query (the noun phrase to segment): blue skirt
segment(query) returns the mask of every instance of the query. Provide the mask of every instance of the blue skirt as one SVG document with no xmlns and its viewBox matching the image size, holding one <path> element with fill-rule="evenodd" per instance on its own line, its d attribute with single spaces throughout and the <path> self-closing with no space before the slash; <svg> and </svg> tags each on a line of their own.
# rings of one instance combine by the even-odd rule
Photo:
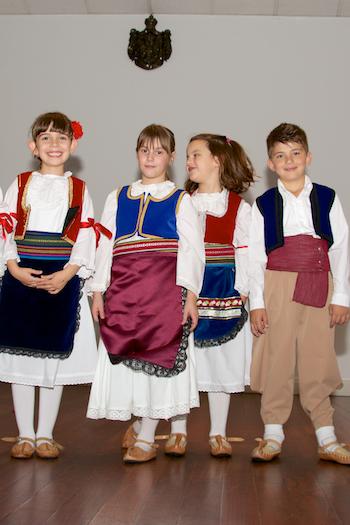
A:
<svg viewBox="0 0 350 525">
<path fill-rule="evenodd" d="M 207 264 L 205 270 L 203 285 L 197 304 L 199 313 L 199 322 L 194 334 L 195 346 L 200 347 L 207 347 L 220 345 L 234 338 L 244 325 L 248 317 L 248 315 L 241 300 L 239 292 L 234 288 L 235 280 L 235 269 L 233 264 Z"/>
<path fill-rule="evenodd" d="M 46 357 L 64 359 L 69 356 L 73 348 L 74 336 L 78 326 L 80 290 L 81 291 L 80 277 L 74 276 L 58 294 L 51 295 L 46 291 L 25 286 L 6 271 L 3 277 L 0 292 L 0 352 L 37 357 Z M 71 246 L 61 240 L 61 234 L 42 234 L 38 232 L 27 232 L 24 242 L 18 242 L 18 249 L 21 260 L 18 266 L 42 270 L 44 276 L 62 270 L 67 262 L 67 256 L 61 253 L 71 251 Z M 45 254 L 45 246 L 49 247 Z"/>
</svg>

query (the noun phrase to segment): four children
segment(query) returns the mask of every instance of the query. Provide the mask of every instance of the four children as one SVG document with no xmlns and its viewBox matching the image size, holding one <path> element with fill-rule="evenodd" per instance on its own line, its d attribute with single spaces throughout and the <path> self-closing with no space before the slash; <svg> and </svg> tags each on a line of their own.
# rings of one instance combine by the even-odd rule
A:
<svg viewBox="0 0 350 525">
<path fill-rule="evenodd" d="M 350 451 L 336 440 L 330 394 L 342 385 L 334 349 L 334 327 L 350 320 L 348 228 L 339 199 L 333 189 L 311 182 L 305 171 L 312 160 L 304 130 L 287 122 L 274 129 L 267 138 L 268 166 L 278 176 L 277 185 L 258 198 L 252 208 L 238 196 L 254 182 L 254 169 L 240 144 L 221 135 L 201 134 L 191 138 L 187 151 L 188 193 L 176 188 L 167 175 L 175 154 L 174 134 L 166 127 L 150 124 L 139 134 L 136 150 L 141 180 L 113 191 L 107 198 L 100 225 L 94 224 L 92 204 L 84 183 L 63 169 L 83 130 L 61 113 L 47 113 L 34 121 L 29 147 L 40 164 L 38 171 L 21 173 L 0 202 L 0 271 L 4 272 L 0 296 L 0 381 L 11 382 L 19 435 L 10 453 L 14 458 L 58 457 L 61 447 L 52 438 L 64 384 L 91 382 L 97 358 L 92 322 L 83 281 L 92 276 L 93 318 L 100 323 L 100 349 L 87 412 L 88 417 L 125 420 L 136 417 L 123 438 L 124 462 L 141 463 L 156 458 L 155 433 L 159 419 L 171 419 L 171 434 L 165 446 L 165 453 L 183 456 L 187 444 L 186 417 L 192 407 L 199 406 L 198 390 L 208 391 L 211 425 L 209 436 L 210 453 L 217 458 L 233 454 L 225 432 L 231 393 L 243 391 L 249 381 L 250 337 L 244 305 L 249 294 L 251 327 L 254 338 L 250 385 L 254 391 L 261 392 L 261 415 L 265 426 L 264 437 L 252 453 L 252 460 L 269 461 L 280 455 L 284 438 L 283 427 L 290 414 L 293 402 L 294 372 L 297 366 L 301 404 L 314 425 L 321 459 L 350 465 Z M 35 385 L 40 387 L 38 429 L 34 430 Z M 94 264 L 97 229 L 103 232 Z"/>
</svg>

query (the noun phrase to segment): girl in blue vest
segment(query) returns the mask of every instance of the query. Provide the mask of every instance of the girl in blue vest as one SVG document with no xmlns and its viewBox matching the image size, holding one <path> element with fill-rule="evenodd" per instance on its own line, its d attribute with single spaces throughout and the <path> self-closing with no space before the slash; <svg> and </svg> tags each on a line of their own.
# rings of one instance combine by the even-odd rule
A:
<svg viewBox="0 0 350 525">
<path fill-rule="evenodd" d="M 129 420 L 133 415 L 139 418 L 128 429 L 121 444 L 125 448 L 124 461 L 138 463 L 148 461 L 156 457 L 155 432 L 159 419 L 168 419 L 188 413 L 192 407 L 199 406 L 193 355 L 193 330 L 196 326 L 198 318 L 196 302 L 201 287 L 204 267 L 204 250 L 199 218 L 189 195 L 175 187 L 167 175 L 175 154 L 174 134 L 168 129 L 159 125 L 149 125 L 138 136 L 136 151 L 141 178 L 132 184 L 113 191 L 107 198 L 101 222 L 114 233 L 111 240 L 103 239 L 97 252 L 96 271 L 93 281 L 93 315 L 100 323 L 101 336 L 98 365 L 92 387 L 87 416 L 96 419 Z"/>
<path fill-rule="evenodd" d="M 97 356 L 92 319 L 82 284 L 92 273 L 94 265 L 95 237 L 92 227 L 93 208 L 85 183 L 64 169 L 65 164 L 77 146 L 77 141 L 82 134 L 80 125 L 71 121 L 62 113 L 46 113 L 38 117 L 33 124 L 29 148 L 41 164 L 37 171 L 21 173 L 9 188 L 5 198 L 10 216 L 15 219 L 14 239 L 5 251 L 7 270 L 3 278 L 0 299 L 0 380 L 11 383 L 15 413 L 19 434 L 11 451 L 12 457 L 27 459 L 35 454 L 43 458 L 57 458 L 61 448 L 53 439 L 53 431 L 61 400 L 63 385 L 91 382 L 95 368 Z M 35 385 L 40 387 L 38 425 L 35 433 L 34 426 Z"/>
<path fill-rule="evenodd" d="M 242 392 L 249 383 L 248 369 L 250 364 L 251 338 L 246 322 L 248 316 L 244 306 L 248 292 L 247 267 L 248 245 L 248 236 L 250 221 L 250 206 L 238 195 L 246 190 L 254 180 L 254 172 L 251 162 L 240 145 L 236 142 L 224 136 L 211 134 L 200 134 L 191 138 L 187 150 L 187 170 L 189 177 L 186 188 L 192 195 L 192 201 L 202 217 L 205 234 L 206 267 L 203 285 L 198 302 L 199 314 L 199 323 L 195 331 L 196 361 L 198 386 L 200 391 L 208 392 L 210 419 L 209 446 L 211 454 L 216 457 L 232 456 L 232 449 L 226 434 L 226 427 L 231 393 Z M 172 425 L 171 434 L 165 448 L 167 453 L 175 455 L 184 455 L 186 446 L 185 431 L 186 420 L 182 420 L 183 429 L 179 420 Z"/>
</svg>

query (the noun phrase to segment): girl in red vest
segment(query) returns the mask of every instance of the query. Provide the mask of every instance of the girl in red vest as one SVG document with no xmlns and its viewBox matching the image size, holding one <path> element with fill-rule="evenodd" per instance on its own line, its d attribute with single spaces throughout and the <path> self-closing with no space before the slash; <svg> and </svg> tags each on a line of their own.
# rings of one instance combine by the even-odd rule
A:
<svg viewBox="0 0 350 525">
<path fill-rule="evenodd" d="M 249 381 L 248 373 L 250 364 L 251 344 L 250 330 L 246 323 L 247 315 L 244 305 L 248 291 L 247 265 L 248 249 L 248 236 L 250 220 L 250 206 L 238 195 L 246 190 L 254 180 L 254 172 L 252 164 L 242 148 L 238 143 L 224 136 L 209 134 L 200 134 L 191 138 L 187 150 L 187 170 L 189 178 L 185 187 L 192 195 L 192 201 L 202 217 L 205 231 L 206 265 L 203 285 L 198 302 L 199 322 L 195 333 L 195 337 L 198 389 L 208 393 L 211 425 L 209 435 L 210 452 L 214 457 L 231 456 L 232 449 L 226 434 L 226 427 L 231 393 L 242 392 Z M 167 453 L 175 455 L 185 454 L 186 438 L 186 418 L 173 423 L 170 437 L 165 448 Z"/>
<path fill-rule="evenodd" d="M 91 275 L 94 265 L 95 237 L 92 225 L 93 210 L 92 203 L 84 182 L 74 177 L 63 167 L 77 146 L 77 141 L 82 135 L 81 124 L 72 122 L 62 113 L 48 113 L 39 116 L 32 125 L 32 135 L 28 147 L 40 163 L 39 170 L 20 174 L 9 188 L 5 198 L 11 218 L 15 219 L 14 241 L 5 252 L 7 268 L 3 278 L 0 299 L 0 380 L 12 383 L 13 402 L 19 435 L 10 453 L 14 458 L 31 458 L 35 453 L 42 458 L 57 458 L 61 447 L 53 440 L 52 435 L 58 412 L 64 384 L 91 383 L 96 363 L 96 347 L 92 320 L 82 285 L 85 279 Z M 35 386 L 40 386 L 38 428 L 34 433 L 34 414 Z"/>
</svg>

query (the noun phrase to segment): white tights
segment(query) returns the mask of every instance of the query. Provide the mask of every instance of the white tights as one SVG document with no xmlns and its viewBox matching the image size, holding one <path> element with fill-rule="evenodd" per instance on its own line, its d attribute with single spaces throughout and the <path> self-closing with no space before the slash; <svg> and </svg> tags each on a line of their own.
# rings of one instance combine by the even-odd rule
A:
<svg viewBox="0 0 350 525">
<path fill-rule="evenodd" d="M 230 394 L 222 392 L 209 392 L 208 395 L 210 418 L 211 425 L 209 434 L 210 436 L 219 435 L 226 436 L 226 427 L 230 403 Z M 186 426 L 187 420 L 187 415 L 180 415 L 171 419 L 171 433 L 181 433 L 186 434 L 187 432 Z"/>
<path fill-rule="evenodd" d="M 34 422 L 35 386 L 12 384 L 12 392 L 15 415 L 19 433 L 19 436 L 35 439 Z M 63 390 L 63 386 L 56 386 L 52 388 L 39 387 L 39 406 L 38 425 L 36 435 L 38 437 L 43 437 L 52 438 L 53 429 L 56 422 L 61 400 Z"/>
</svg>

